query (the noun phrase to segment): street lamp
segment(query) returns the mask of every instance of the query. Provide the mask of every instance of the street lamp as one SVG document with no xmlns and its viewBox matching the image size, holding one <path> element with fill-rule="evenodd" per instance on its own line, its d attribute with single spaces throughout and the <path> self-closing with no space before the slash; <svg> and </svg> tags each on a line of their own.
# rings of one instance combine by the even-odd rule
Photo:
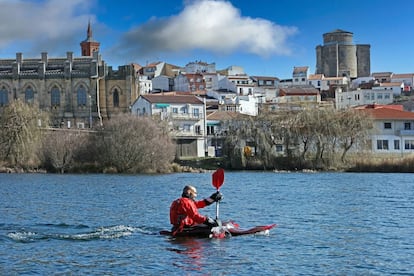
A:
<svg viewBox="0 0 414 276">
<path fill-rule="evenodd" d="M 92 102 L 91 104 L 91 95 L 88 95 L 89 99 L 89 128 L 92 128 L 92 119 L 91 106 Z"/>
</svg>

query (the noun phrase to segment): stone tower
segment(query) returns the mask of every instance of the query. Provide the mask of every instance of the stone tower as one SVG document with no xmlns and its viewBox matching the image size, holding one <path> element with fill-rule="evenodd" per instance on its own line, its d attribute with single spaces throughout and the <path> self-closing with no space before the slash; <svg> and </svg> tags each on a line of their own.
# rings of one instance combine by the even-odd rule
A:
<svg viewBox="0 0 414 276">
<path fill-rule="evenodd" d="M 91 26 L 89 21 L 87 31 L 87 38 L 83 41 L 80 43 L 81 49 L 81 55 L 84 56 L 93 56 L 94 51 L 95 52 L 99 52 L 99 49 L 100 43 L 94 40 L 92 36 L 92 31 Z"/>
<path fill-rule="evenodd" d="M 350 78 L 365 77 L 370 75 L 370 45 L 366 44 L 362 45 L 355 45 L 353 42 L 353 34 L 354 33 L 338 29 L 331 32 L 323 34 L 324 45 L 318 45 L 316 48 L 316 74 L 323 74 L 327 77 L 340 77 L 345 76 Z"/>
</svg>

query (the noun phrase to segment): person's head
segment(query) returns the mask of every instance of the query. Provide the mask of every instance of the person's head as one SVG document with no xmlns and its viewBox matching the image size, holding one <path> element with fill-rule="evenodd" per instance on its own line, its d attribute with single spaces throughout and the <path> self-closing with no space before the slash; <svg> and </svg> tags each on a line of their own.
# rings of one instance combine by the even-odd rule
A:
<svg viewBox="0 0 414 276">
<path fill-rule="evenodd" d="M 197 196 L 197 192 L 196 188 L 190 185 L 186 185 L 188 186 L 185 186 L 183 190 L 182 197 L 190 198 L 191 199 L 195 200 L 195 199 Z"/>
</svg>

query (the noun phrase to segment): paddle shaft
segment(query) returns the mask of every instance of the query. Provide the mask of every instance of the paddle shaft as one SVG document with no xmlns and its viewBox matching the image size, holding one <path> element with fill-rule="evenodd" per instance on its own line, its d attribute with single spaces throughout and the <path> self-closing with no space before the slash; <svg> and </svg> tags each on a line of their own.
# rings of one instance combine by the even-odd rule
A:
<svg viewBox="0 0 414 276">
<path fill-rule="evenodd" d="M 219 216 L 219 201 L 217 201 L 216 204 L 216 220 L 218 220 Z M 216 191 L 219 192 L 219 190 Z"/>
</svg>

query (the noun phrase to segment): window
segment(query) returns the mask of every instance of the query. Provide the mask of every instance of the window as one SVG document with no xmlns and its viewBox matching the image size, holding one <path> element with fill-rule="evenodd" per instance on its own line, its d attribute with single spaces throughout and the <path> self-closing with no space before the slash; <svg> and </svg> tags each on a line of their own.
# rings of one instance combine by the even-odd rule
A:
<svg viewBox="0 0 414 276">
<path fill-rule="evenodd" d="M 60 106 L 60 91 L 58 87 L 56 86 L 54 86 L 51 91 L 51 106 L 54 107 Z"/>
<path fill-rule="evenodd" d="M 113 93 L 113 106 L 115 107 L 119 107 L 119 93 L 117 89 L 115 89 Z"/>
<path fill-rule="evenodd" d="M 199 109 L 198 108 L 194 108 L 193 111 L 193 113 L 194 117 L 198 118 L 199 116 Z"/>
<path fill-rule="evenodd" d="M 390 122 L 385 122 L 384 125 L 384 129 L 391 129 L 392 127 L 392 126 Z"/>
<path fill-rule="evenodd" d="M 385 93 L 384 95 L 384 99 L 390 99 L 390 93 Z"/>
<path fill-rule="evenodd" d="M 83 85 L 82 85 L 78 88 L 77 95 L 77 102 L 78 106 L 86 106 L 87 104 L 87 96 L 86 91 Z"/>
<path fill-rule="evenodd" d="M 411 123 L 409 122 L 405 122 L 404 125 L 404 130 L 411 130 Z"/>
<path fill-rule="evenodd" d="M 28 86 L 25 92 L 25 99 L 26 103 L 33 103 L 34 97 L 34 93 L 32 88 L 31 87 L 30 85 L 29 88 Z"/>
<path fill-rule="evenodd" d="M 398 140 L 394 140 L 394 148 L 395 150 L 399 150 L 400 148 L 400 141 Z"/>
<path fill-rule="evenodd" d="M 390 149 L 388 147 L 388 140 L 377 140 L 377 149 L 380 150 L 386 150 Z"/>
<path fill-rule="evenodd" d="M 186 132 L 190 132 L 191 128 L 191 125 L 189 124 L 184 124 L 183 126 L 183 130 Z"/>
<path fill-rule="evenodd" d="M 200 125 L 196 125 L 195 128 L 195 130 L 196 134 L 200 135 L 201 133 L 201 126 Z"/>
<path fill-rule="evenodd" d="M 0 106 L 4 106 L 8 104 L 8 92 L 4 86 L 0 89 Z"/>
<path fill-rule="evenodd" d="M 188 112 L 188 111 L 187 107 L 181 107 L 182 114 L 187 114 Z"/>
<path fill-rule="evenodd" d="M 215 127 L 210 125 L 211 126 L 207 126 L 207 135 L 214 135 L 215 133 Z"/>
<path fill-rule="evenodd" d="M 383 98 L 383 94 L 382 93 L 378 93 L 377 95 L 377 99 L 382 99 Z"/>
<path fill-rule="evenodd" d="M 410 150 L 414 149 L 414 140 L 405 140 L 405 148 L 406 150 Z"/>
<path fill-rule="evenodd" d="M 172 109 L 172 113 L 177 114 L 178 112 L 178 108 L 177 107 L 173 107 Z"/>
</svg>

